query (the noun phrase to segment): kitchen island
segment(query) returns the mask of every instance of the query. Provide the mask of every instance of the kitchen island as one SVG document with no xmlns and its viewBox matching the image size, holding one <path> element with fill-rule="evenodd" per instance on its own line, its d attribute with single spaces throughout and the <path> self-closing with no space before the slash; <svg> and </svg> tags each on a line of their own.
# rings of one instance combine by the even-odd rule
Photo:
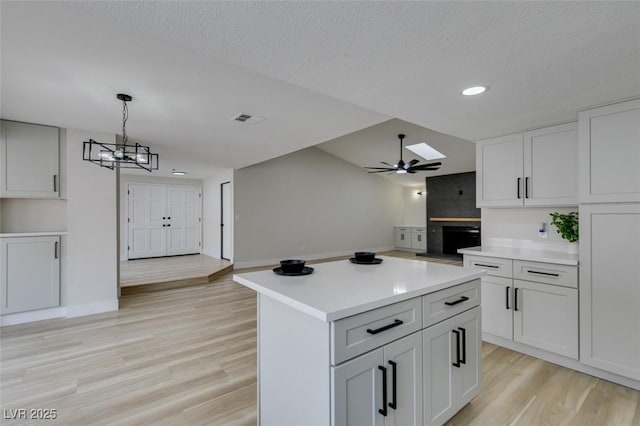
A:
<svg viewBox="0 0 640 426">
<path fill-rule="evenodd" d="M 258 292 L 258 416 L 261 425 L 380 425 L 443 424 L 480 391 L 480 278 L 486 272 L 475 269 L 381 256 L 382 263 L 375 265 L 352 264 L 348 260 L 316 264 L 314 274 L 294 277 L 277 275 L 271 270 L 234 275 L 233 280 Z"/>
</svg>

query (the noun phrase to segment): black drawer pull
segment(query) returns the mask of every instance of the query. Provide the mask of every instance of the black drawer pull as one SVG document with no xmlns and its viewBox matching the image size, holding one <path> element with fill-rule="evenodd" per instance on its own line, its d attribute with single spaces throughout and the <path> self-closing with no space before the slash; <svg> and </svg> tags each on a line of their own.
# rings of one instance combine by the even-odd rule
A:
<svg viewBox="0 0 640 426">
<path fill-rule="evenodd" d="M 517 179 L 517 198 L 520 199 L 521 199 L 521 179 L 519 176 Z"/>
<path fill-rule="evenodd" d="M 510 309 L 509 302 L 509 288 L 511 288 L 507 286 L 506 288 L 505 286 L 506 294 L 506 309 L 508 310 Z"/>
<path fill-rule="evenodd" d="M 383 408 L 378 410 L 379 413 L 386 417 L 387 415 L 387 373 L 386 375 L 387 370 L 386 368 L 382 366 L 378 366 L 379 370 L 381 370 L 383 375 L 382 377 L 383 381 L 382 388 L 383 399 L 382 406 Z"/>
<path fill-rule="evenodd" d="M 561 275 L 557 273 L 540 272 L 540 271 L 527 270 L 527 273 L 536 274 L 542 275 L 549 276 L 559 277 Z"/>
<path fill-rule="evenodd" d="M 456 361 L 451 364 L 459 369 L 461 367 L 460 358 L 460 332 L 457 330 L 452 330 L 452 331 L 456 336 Z"/>
<path fill-rule="evenodd" d="M 518 288 L 515 288 L 514 293 L 514 311 L 518 311 Z"/>
<path fill-rule="evenodd" d="M 529 199 L 529 177 L 525 177 L 525 198 Z"/>
<path fill-rule="evenodd" d="M 392 328 L 399 326 L 403 324 L 403 321 L 395 318 L 394 323 L 381 327 L 377 329 L 367 329 L 366 332 L 374 335 Z"/>
<path fill-rule="evenodd" d="M 388 406 L 393 409 L 397 409 L 397 363 L 393 361 L 389 360 L 388 362 L 392 367 L 392 392 L 393 402 L 388 402 Z"/>
<path fill-rule="evenodd" d="M 461 296 L 460 299 L 457 300 L 452 302 L 445 302 L 445 305 L 449 306 L 453 306 L 466 301 L 470 299 L 469 298 L 465 296 Z"/>
<path fill-rule="evenodd" d="M 486 267 L 489 268 L 497 269 L 500 267 L 495 265 L 491 265 L 485 264 L 475 263 L 474 266 Z"/>
<path fill-rule="evenodd" d="M 459 361 L 462 364 L 466 364 L 466 329 L 462 328 L 463 327 L 458 327 L 458 328 L 462 333 L 461 339 L 462 341 L 462 351 L 461 349 L 462 356 Z"/>
</svg>

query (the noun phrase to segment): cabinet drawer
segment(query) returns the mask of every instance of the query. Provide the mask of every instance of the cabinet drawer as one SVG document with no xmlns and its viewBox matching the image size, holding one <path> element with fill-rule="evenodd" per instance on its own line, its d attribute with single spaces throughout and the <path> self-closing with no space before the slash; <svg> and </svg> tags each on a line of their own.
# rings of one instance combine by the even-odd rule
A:
<svg viewBox="0 0 640 426">
<path fill-rule="evenodd" d="M 422 297 L 423 327 L 427 327 L 451 317 L 480 304 L 480 293 L 481 295 L 480 279 L 462 284 L 443 290 L 423 296 Z"/>
<path fill-rule="evenodd" d="M 331 330 L 332 348 L 331 359 L 332 365 L 336 365 L 344 361 L 366 352 L 421 329 L 421 297 L 416 298 L 386 306 L 342 319 L 331 323 Z"/>
<path fill-rule="evenodd" d="M 577 267 L 573 266 L 537 262 L 533 262 L 514 260 L 514 278 L 522 280 L 532 281 L 568 287 L 574 288 L 578 288 L 578 272 Z"/>
<path fill-rule="evenodd" d="M 464 267 L 472 267 L 486 270 L 490 276 L 499 276 L 508 278 L 512 278 L 513 274 L 513 261 L 509 259 L 480 256 L 464 255 Z"/>
</svg>

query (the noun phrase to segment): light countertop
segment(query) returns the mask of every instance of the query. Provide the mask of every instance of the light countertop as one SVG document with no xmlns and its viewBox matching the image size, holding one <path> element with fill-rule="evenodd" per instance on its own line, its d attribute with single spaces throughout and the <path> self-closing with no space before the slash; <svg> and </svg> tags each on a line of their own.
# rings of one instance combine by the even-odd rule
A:
<svg viewBox="0 0 640 426">
<path fill-rule="evenodd" d="M 271 270 L 233 275 L 234 281 L 294 308 L 324 321 L 333 321 L 393 303 L 430 293 L 473 280 L 485 275 L 485 271 L 416 260 L 379 256 L 384 261 L 377 265 L 363 265 L 353 264 L 346 260 L 317 264 L 309 263 L 305 266 L 313 266 L 315 270 L 311 275 L 293 277 L 277 275 Z"/>
<path fill-rule="evenodd" d="M 46 236 L 58 236 L 67 235 L 67 231 L 47 232 L 20 232 L 4 233 L 0 233 L 0 237 L 25 237 Z"/>
<path fill-rule="evenodd" d="M 520 260 L 542 262 L 574 266 L 579 265 L 578 254 L 572 254 L 556 251 L 508 247 L 498 247 L 482 246 L 480 247 L 474 247 L 459 249 L 457 253 L 480 256 L 506 258 Z"/>
</svg>

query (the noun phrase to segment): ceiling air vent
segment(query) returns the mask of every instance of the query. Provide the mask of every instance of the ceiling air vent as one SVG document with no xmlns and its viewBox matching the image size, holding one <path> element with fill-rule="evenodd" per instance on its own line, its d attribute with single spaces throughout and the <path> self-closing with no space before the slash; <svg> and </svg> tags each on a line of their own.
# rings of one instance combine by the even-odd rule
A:
<svg viewBox="0 0 640 426">
<path fill-rule="evenodd" d="M 255 125 L 265 120 L 265 117 L 263 117 L 253 116 L 248 114 L 242 113 L 238 114 L 232 118 L 232 120 L 244 123 L 252 124 Z"/>
</svg>

